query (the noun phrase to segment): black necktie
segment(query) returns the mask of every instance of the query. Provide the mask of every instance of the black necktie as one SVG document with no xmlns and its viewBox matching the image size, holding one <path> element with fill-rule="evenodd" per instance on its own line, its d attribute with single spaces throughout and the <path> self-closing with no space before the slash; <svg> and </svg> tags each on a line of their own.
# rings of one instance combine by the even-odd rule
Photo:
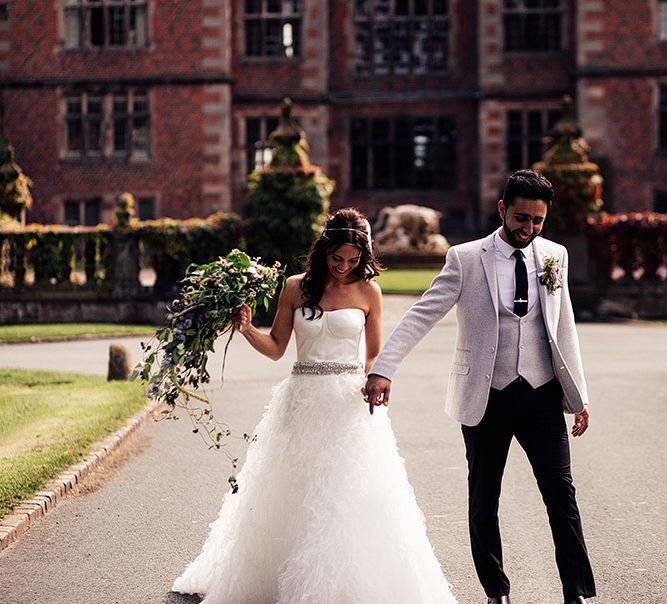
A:
<svg viewBox="0 0 667 604">
<path fill-rule="evenodd" d="M 521 250 L 515 250 L 513 254 L 516 260 L 515 265 L 515 286 L 514 309 L 514 313 L 519 316 L 523 316 L 526 315 L 528 308 L 528 281 L 526 265 L 525 265 L 523 253 Z"/>
</svg>

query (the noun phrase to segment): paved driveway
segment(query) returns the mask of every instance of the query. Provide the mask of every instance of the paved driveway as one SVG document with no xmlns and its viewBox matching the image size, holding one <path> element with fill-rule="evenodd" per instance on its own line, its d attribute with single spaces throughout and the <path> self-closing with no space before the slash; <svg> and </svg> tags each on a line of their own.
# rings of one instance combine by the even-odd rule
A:
<svg viewBox="0 0 667 604">
<path fill-rule="evenodd" d="M 127 461 L 93 484 L 90 492 L 65 501 L 0 556 L 0 604 L 91 604 L 184 603 L 199 600 L 168 593 L 172 580 L 197 553 L 225 491 L 228 469 L 221 455 L 206 449 L 183 421 L 150 424 L 129 443 Z M 598 604 L 654 604 L 667 602 L 667 484 L 665 473 L 667 465 L 667 327 L 655 325 L 621 324 L 583 324 L 578 326 L 593 405 L 591 428 L 583 438 L 572 442 L 575 483 L 599 590 Z M 448 364 L 454 347 L 455 320 L 453 316 L 442 321 L 408 357 L 396 376 L 391 408 L 392 422 L 437 555 L 462 604 L 479 604 L 485 601 L 471 562 L 467 535 L 465 460 L 459 426 L 445 416 L 442 405 Z M 530 469 L 521 450 L 513 445 L 504 483 L 501 513 L 506 562 L 516 604 L 559 604 L 561 598 L 547 521 Z M 272 385 L 287 374 L 294 356 L 293 345 L 283 359 L 275 363 L 257 354 L 240 338 L 232 343 L 223 392 L 216 387 L 211 392 L 231 424 L 239 430 L 251 429 L 261 415 Z M 109 340 L 0 347 L 0 365 L 73 370 L 104 374 Z M 413 299 L 409 297 L 387 297 L 385 315 L 386 335 Z M 138 359 L 138 339 L 124 339 L 127 344 Z M 220 367 L 219 354 L 211 363 Z M 233 445 L 242 454 L 242 444 Z"/>
</svg>

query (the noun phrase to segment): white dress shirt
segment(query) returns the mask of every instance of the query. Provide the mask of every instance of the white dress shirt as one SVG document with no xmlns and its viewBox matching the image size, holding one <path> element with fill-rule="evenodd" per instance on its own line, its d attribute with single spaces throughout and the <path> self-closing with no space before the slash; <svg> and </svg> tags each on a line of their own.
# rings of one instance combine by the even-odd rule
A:
<svg viewBox="0 0 667 604">
<path fill-rule="evenodd" d="M 537 301 L 538 295 L 537 267 L 533 250 L 532 242 L 526 248 L 515 248 L 501 238 L 500 234 L 502 227 L 494 235 L 493 239 L 498 283 L 501 303 L 509 310 L 513 312 L 515 291 L 515 269 L 516 259 L 512 256 L 515 250 L 520 249 L 524 256 L 528 279 L 528 310 L 530 310 Z"/>
</svg>

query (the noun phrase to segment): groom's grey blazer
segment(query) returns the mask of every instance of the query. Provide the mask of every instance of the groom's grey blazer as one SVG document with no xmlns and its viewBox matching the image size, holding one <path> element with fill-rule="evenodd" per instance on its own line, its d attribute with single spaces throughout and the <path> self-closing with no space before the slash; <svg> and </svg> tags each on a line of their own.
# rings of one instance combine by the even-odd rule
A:
<svg viewBox="0 0 667 604">
<path fill-rule="evenodd" d="M 436 323 L 456 304 L 458 328 L 454 358 L 450 370 L 445 411 L 455 420 L 465 425 L 474 426 L 480 422 L 486 410 L 498 347 L 499 327 L 498 309 L 499 299 L 493 238 L 492 234 L 485 238 L 454 246 L 449 249 L 445 266 L 419 301 L 410 308 L 390 336 L 370 372 L 391 379 L 401 361 Z M 568 253 L 565 247 L 538 236 L 532 244 L 538 271 L 542 272 L 545 257 L 554 257 L 565 270 L 563 287 L 549 295 L 545 286 L 538 284 L 539 297 L 551 353 L 553 370 L 564 391 L 563 407 L 566 412 L 580 413 L 588 400 L 573 312 L 567 284 Z"/>
</svg>

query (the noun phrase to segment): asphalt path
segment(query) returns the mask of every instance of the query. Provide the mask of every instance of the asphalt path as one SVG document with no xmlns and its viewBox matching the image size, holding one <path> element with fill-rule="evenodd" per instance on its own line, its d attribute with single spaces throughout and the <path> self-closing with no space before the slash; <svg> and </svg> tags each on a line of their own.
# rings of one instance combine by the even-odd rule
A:
<svg viewBox="0 0 667 604">
<path fill-rule="evenodd" d="M 196 603 L 200 599 L 169 593 L 171 582 L 197 553 L 219 508 L 230 466 L 219 452 L 208 450 L 183 421 L 147 423 L 106 467 L 95 474 L 79 494 L 62 502 L 16 543 L 0 554 L 0 604 L 79 604 Z M 667 325 L 621 323 L 578 325 L 592 405 L 589 433 L 572 441 L 573 471 L 588 546 L 598 585 L 597 604 L 655 604 L 667 602 L 667 444 Z M 460 427 L 444 414 L 443 403 L 448 365 L 453 351 L 456 325 L 453 314 L 438 324 L 405 361 L 395 378 L 389 415 L 435 550 L 461 604 L 480 604 L 486 601 L 472 566 L 467 529 L 465 459 Z M 547 519 L 530 468 L 521 449 L 513 444 L 504 480 L 501 514 L 506 570 L 511 579 L 513 604 L 558 604 L 562 601 Z M 293 342 L 284 358 L 275 363 L 255 353 L 242 338 L 235 338 L 230 349 L 224 388 L 211 387 L 218 411 L 238 432 L 251 431 L 269 399 L 271 387 L 289 373 L 294 356 Z M 109 340 L 0 346 L 0 365 L 105 374 Z M 411 297 L 386 297 L 384 323 L 386 336 L 411 302 Z M 139 359 L 139 339 L 125 338 L 116 341 L 128 345 L 135 361 Z M 210 367 L 219 375 L 220 353 L 213 357 Z M 230 445 L 242 457 L 244 444 L 239 439 Z"/>
</svg>

